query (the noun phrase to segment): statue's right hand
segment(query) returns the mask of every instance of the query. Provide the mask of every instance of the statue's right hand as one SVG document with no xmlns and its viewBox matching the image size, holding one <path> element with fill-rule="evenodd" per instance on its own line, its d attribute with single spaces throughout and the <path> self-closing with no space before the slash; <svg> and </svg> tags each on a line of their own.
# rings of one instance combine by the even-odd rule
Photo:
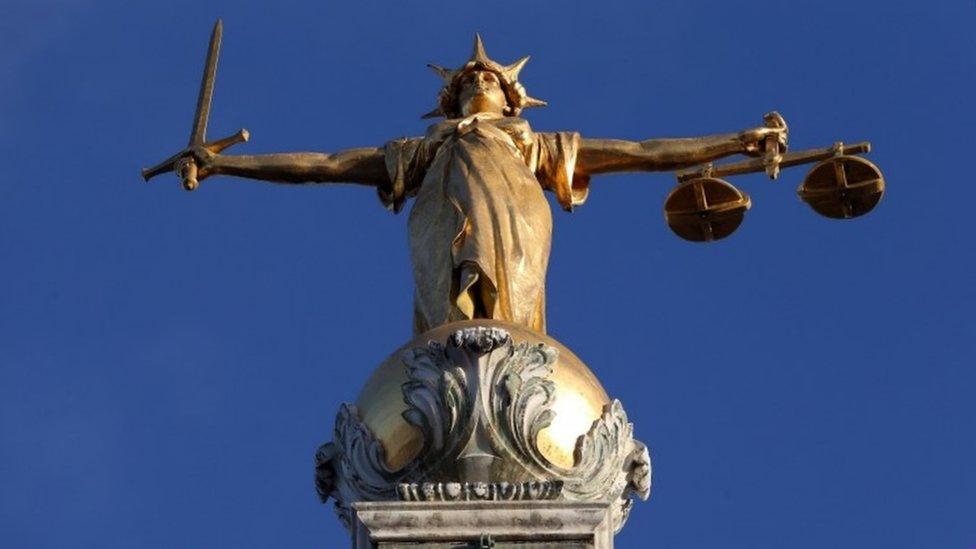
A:
<svg viewBox="0 0 976 549">
<path fill-rule="evenodd" d="M 215 172 L 214 168 L 218 155 L 210 151 L 204 147 L 192 147 L 186 153 L 176 166 L 176 174 L 181 180 L 184 188 L 188 191 L 194 190 L 199 186 L 199 182 L 207 178 Z"/>
<path fill-rule="evenodd" d="M 218 160 L 219 154 L 211 152 L 207 147 L 194 147 L 190 149 L 189 153 L 197 164 L 198 174 L 198 178 L 202 180 L 215 173 L 215 167 Z"/>
<path fill-rule="evenodd" d="M 200 181 L 212 175 L 221 173 L 220 152 L 235 144 L 246 142 L 249 138 L 249 134 L 246 129 L 241 129 L 237 133 L 222 139 L 205 143 L 192 145 L 182 150 L 154 167 L 142 169 L 142 176 L 147 181 L 158 175 L 172 171 L 179 177 L 187 190 L 194 190 Z"/>
</svg>

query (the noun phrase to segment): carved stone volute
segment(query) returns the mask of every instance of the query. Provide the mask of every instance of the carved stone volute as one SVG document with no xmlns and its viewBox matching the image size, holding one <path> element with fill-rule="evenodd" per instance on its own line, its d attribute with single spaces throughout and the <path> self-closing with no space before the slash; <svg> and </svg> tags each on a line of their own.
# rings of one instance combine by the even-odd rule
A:
<svg viewBox="0 0 976 549">
<path fill-rule="evenodd" d="M 399 356 L 408 379 L 400 386 L 407 408 L 402 414 L 405 421 L 419 430 L 423 441 L 421 449 L 409 463 L 395 471 L 387 465 L 383 446 L 361 419 L 355 406 L 344 404 L 337 415 L 333 441 L 322 446 L 316 456 L 316 485 L 323 502 L 331 497 L 344 524 L 349 524 L 351 503 L 359 501 L 445 501 L 555 499 L 575 501 L 618 500 L 612 517 L 616 530 L 623 526 L 635 496 L 646 500 L 650 490 L 651 466 L 646 446 L 633 439 L 633 429 L 619 401 L 610 401 L 588 431 L 577 438 L 572 467 L 559 466 L 548 459 L 537 443 L 541 432 L 552 424 L 557 412 L 553 406 L 558 387 L 552 378 L 559 351 L 543 342 L 515 341 L 508 331 L 494 326 L 472 326 L 454 331 L 444 344 L 434 341 L 404 349 Z"/>
</svg>

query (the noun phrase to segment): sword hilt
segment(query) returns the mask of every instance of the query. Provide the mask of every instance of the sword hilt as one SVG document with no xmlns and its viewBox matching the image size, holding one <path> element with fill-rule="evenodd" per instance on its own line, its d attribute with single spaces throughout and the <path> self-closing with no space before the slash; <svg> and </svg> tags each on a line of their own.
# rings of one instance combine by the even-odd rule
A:
<svg viewBox="0 0 976 549">
<path fill-rule="evenodd" d="M 194 153 L 196 147 L 190 146 L 153 167 L 142 170 L 142 176 L 147 182 L 152 178 L 158 175 L 172 171 L 181 179 L 183 188 L 189 191 L 195 190 L 199 185 L 199 166 Z M 236 133 L 225 138 L 202 144 L 199 148 L 215 155 L 236 144 L 249 141 L 250 133 L 245 129 L 241 129 Z"/>
<path fill-rule="evenodd" d="M 214 155 L 237 143 L 246 142 L 250 137 L 246 129 L 242 129 L 235 134 L 223 139 L 207 142 L 206 133 L 222 36 L 222 22 L 218 19 L 213 28 L 195 113 L 189 144 L 186 148 L 152 168 L 142 170 L 142 176 L 147 181 L 157 175 L 174 170 L 187 191 L 198 189 L 201 169 L 208 167 L 199 165 L 209 159 L 203 153 Z M 210 174 L 205 172 L 203 178 Z"/>
</svg>

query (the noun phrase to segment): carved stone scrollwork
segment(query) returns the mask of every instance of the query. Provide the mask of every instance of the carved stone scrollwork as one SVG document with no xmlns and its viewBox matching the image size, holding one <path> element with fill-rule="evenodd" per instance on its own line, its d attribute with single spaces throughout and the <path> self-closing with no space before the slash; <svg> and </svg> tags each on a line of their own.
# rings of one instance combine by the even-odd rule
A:
<svg viewBox="0 0 976 549">
<path fill-rule="evenodd" d="M 421 431 L 424 443 L 416 458 L 398 471 L 388 470 L 381 445 L 361 421 L 354 406 L 344 405 L 337 416 L 334 441 L 321 447 L 316 457 L 316 482 L 322 500 L 333 497 L 340 517 L 348 524 L 352 501 L 443 501 L 557 499 L 579 501 L 618 500 L 613 520 L 618 531 L 626 519 L 634 496 L 646 499 L 650 491 L 651 467 L 647 447 L 633 439 L 633 428 L 618 400 L 607 403 L 600 418 L 577 440 L 572 468 L 558 466 L 547 460 L 537 443 L 539 433 L 553 422 L 556 385 L 551 379 L 558 351 L 542 343 L 514 342 L 507 331 L 493 327 L 471 327 L 454 332 L 445 345 L 435 342 L 405 350 L 401 356 L 408 380 L 401 388 L 407 408 L 402 417 Z"/>
<path fill-rule="evenodd" d="M 351 520 L 349 503 L 357 501 L 383 501 L 395 499 L 395 486 L 401 475 L 388 469 L 382 446 L 360 419 L 356 406 L 343 403 L 336 419 L 333 442 L 322 445 L 316 453 L 316 489 L 323 503 L 331 496 L 335 501 L 336 511 L 344 525 L 348 528 Z"/>
<path fill-rule="evenodd" d="M 630 496 L 635 495 L 645 500 L 649 497 L 651 482 L 651 465 L 648 451 L 645 445 L 633 439 L 633 425 L 629 422 L 621 403 L 616 399 L 606 406 L 600 419 L 595 422 L 589 432 L 578 439 L 575 452 L 576 462 L 567 480 L 565 489 L 568 499 L 581 500 L 591 500 L 604 498 L 609 494 L 619 494 L 620 505 L 619 512 L 614 515 L 615 530 L 619 531 L 629 514 L 633 501 Z"/>
</svg>

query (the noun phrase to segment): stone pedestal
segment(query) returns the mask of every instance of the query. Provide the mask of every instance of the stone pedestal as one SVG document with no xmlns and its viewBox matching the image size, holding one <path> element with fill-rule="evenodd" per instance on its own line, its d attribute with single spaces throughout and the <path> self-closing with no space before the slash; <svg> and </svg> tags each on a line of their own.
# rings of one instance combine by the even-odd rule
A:
<svg viewBox="0 0 976 549">
<path fill-rule="evenodd" d="M 652 468 L 646 446 L 633 438 L 633 428 L 620 402 L 609 398 L 587 366 L 557 341 L 529 329 L 494 319 L 450 323 L 413 339 L 380 365 L 366 384 L 356 404 L 343 404 L 337 416 L 332 441 L 321 446 L 316 456 L 316 486 L 323 501 L 332 500 L 340 520 L 350 529 L 354 548 L 384 549 L 507 548 L 529 549 L 612 548 L 613 534 L 623 527 L 635 500 L 649 497 Z"/>
<path fill-rule="evenodd" d="M 613 533 L 610 502 L 524 501 L 514 502 L 366 502 L 354 504 L 352 536 L 352 549 L 479 549 L 491 547 L 495 549 L 612 549 Z"/>
</svg>

